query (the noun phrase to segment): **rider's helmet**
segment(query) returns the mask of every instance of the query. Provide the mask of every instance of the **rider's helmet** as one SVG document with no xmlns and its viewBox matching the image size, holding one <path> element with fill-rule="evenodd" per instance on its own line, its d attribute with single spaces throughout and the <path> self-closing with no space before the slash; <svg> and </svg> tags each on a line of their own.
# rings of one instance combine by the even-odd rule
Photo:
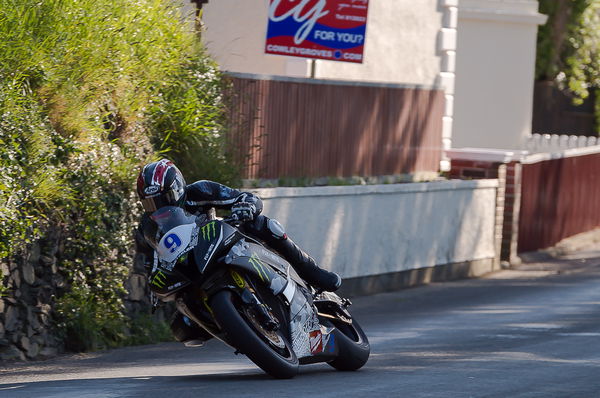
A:
<svg viewBox="0 0 600 398">
<path fill-rule="evenodd" d="M 183 176 L 179 169 L 170 161 L 166 159 L 162 159 L 145 165 L 139 174 L 137 181 L 137 192 L 141 202 L 146 212 L 153 212 L 164 206 L 182 206 L 185 199 L 185 190 L 186 184 Z"/>
</svg>

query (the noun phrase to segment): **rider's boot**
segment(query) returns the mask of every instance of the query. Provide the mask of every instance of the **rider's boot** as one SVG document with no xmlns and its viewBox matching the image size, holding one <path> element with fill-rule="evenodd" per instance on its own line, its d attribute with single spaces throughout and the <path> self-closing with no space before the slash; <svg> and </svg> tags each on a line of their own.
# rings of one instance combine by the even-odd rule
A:
<svg viewBox="0 0 600 398">
<path fill-rule="evenodd" d="M 178 341 L 184 343 L 185 346 L 190 347 L 202 347 L 206 341 L 213 337 L 212 335 L 196 324 L 189 318 L 177 311 L 171 322 L 170 327 L 174 337 Z"/>
<path fill-rule="evenodd" d="M 335 291 L 341 286 L 342 280 L 340 276 L 336 273 L 325 270 L 317 266 L 315 260 L 297 246 L 289 237 L 285 236 L 283 239 L 279 239 L 271 243 L 271 246 L 290 262 L 300 277 L 316 288 L 331 292 Z"/>
<path fill-rule="evenodd" d="M 258 237 L 266 242 L 270 247 L 278 252 L 292 265 L 300 277 L 316 288 L 326 291 L 335 291 L 341 286 L 342 280 L 338 274 L 324 270 L 318 267 L 314 259 L 300 249 L 287 235 L 283 227 L 277 220 L 268 218 L 260 214 L 252 223 L 248 223 L 245 227 L 247 232 Z"/>
</svg>

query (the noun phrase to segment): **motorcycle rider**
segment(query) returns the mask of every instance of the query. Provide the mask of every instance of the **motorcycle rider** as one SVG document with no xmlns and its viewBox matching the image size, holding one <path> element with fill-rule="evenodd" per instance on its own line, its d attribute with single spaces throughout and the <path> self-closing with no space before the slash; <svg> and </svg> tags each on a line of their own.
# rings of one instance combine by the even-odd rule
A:
<svg viewBox="0 0 600 398">
<path fill-rule="evenodd" d="M 186 185 L 183 175 L 173 162 L 164 159 L 144 165 L 137 178 L 137 193 L 145 211 L 141 218 L 135 237 L 137 252 L 143 254 L 145 269 L 151 270 L 154 263 L 154 249 L 151 244 L 152 240 L 153 222 L 149 217 L 153 212 L 164 206 L 178 206 L 192 214 L 203 214 L 211 207 L 230 210 L 232 215 L 242 222 L 240 229 L 246 233 L 261 240 L 284 257 L 294 268 L 299 276 L 315 287 L 327 291 L 335 291 L 341 286 L 341 279 L 338 274 L 321 269 L 316 265 L 315 260 L 299 248 L 287 235 L 279 222 L 261 214 L 263 207 L 261 198 L 249 192 L 242 192 L 219 183 L 207 180 L 202 180 Z M 198 339 L 196 345 L 211 337 L 206 331 L 191 322 L 188 318 L 177 312 L 171 324 L 171 328 L 176 340 L 184 342 Z"/>
</svg>

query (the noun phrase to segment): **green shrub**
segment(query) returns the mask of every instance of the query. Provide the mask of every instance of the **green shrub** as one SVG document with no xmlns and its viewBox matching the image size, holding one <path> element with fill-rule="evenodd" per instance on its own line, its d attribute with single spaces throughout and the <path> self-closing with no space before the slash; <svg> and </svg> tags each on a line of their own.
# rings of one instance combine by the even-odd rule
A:
<svg viewBox="0 0 600 398">
<path fill-rule="evenodd" d="M 61 334 L 66 348 L 72 351 L 84 351 L 104 349 L 118 346 L 126 341 L 126 321 L 120 301 L 108 300 L 104 297 L 99 297 L 97 292 L 93 292 L 85 283 L 81 285 L 75 284 L 69 292 L 63 296 L 56 307 Z"/>
<path fill-rule="evenodd" d="M 132 345 L 150 344 L 160 341 L 173 341 L 173 336 L 169 326 L 166 322 L 157 321 L 153 315 L 148 312 L 144 312 L 139 314 L 138 314 L 129 321 L 129 328 L 130 334 L 127 339 L 127 344 Z"/>
<path fill-rule="evenodd" d="M 600 135 L 600 0 L 574 0 L 568 1 L 540 0 L 539 4 L 540 12 L 549 16 L 547 22 L 538 29 L 536 64 L 536 80 L 554 81 L 559 89 L 568 91 L 575 105 L 581 105 L 585 99 L 589 97 L 591 92 L 595 92 L 595 104 L 596 128 Z"/>
<path fill-rule="evenodd" d="M 199 179 L 210 179 L 232 184 L 239 184 L 239 165 L 234 164 L 231 154 L 224 150 L 227 146 L 225 141 L 226 137 L 223 133 L 225 121 L 223 95 L 225 84 L 220 73 L 212 62 L 205 57 L 198 57 L 179 73 L 172 85 L 162 91 L 150 109 L 150 117 L 152 121 L 152 136 L 154 145 L 171 158 L 185 171 L 186 179 L 193 181 Z"/>
<path fill-rule="evenodd" d="M 73 350 L 86 350 L 148 340 L 151 336 L 162 336 L 160 329 L 148 335 L 138 327 L 143 318 L 129 319 L 123 310 L 124 287 L 133 259 L 133 233 L 140 210 L 134 190 L 135 178 L 140 165 L 160 156 L 172 156 L 189 179 L 212 178 L 227 183 L 236 180 L 237 174 L 225 150 L 221 76 L 214 65 L 206 56 L 196 34 L 181 22 L 179 11 L 171 0 L 0 0 L 0 172 L 3 178 L 0 182 L 0 251 L 1 257 L 22 255 L 27 244 L 43 236 L 48 227 L 60 228 L 64 246 L 56 263 L 68 286 L 56 297 L 56 322 L 68 347 Z"/>
<path fill-rule="evenodd" d="M 4 279 L 5 279 L 5 275 L 3 275 L 3 272 L 0 268 L 0 298 L 8 295 L 8 288 L 6 287 Z"/>
<path fill-rule="evenodd" d="M 63 171 L 59 166 L 60 153 L 68 146 L 60 136 L 56 134 L 40 106 L 34 99 L 26 82 L 10 81 L 0 82 L 0 174 L 3 178 L 0 182 L 0 222 L 3 227 L 0 230 L 0 257 L 4 257 L 12 253 L 12 248 L 20 243 L 28 243 L 39 236 L 40 227 L 47 219 L 56 200 L 70 197 L 70 192 L 63 179 Z"/>
</svg>

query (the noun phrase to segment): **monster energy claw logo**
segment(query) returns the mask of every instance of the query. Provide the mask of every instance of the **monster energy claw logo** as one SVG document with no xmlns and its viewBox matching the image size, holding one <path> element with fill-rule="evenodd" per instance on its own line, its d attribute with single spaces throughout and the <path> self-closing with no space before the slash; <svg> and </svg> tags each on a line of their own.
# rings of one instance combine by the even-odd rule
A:
<svg viewBox="0 0 600 398">
<path fill-rule="evenodd" d="M 166 276 L 161 272 L 163 271 L 158 271 L 154 276 L 152 279 L 152 280 L 151 284 L 156 286 L 159 288 L 164 288 L 166 283 Z"/>
<path fill-rule="evenodd" d="M 214 238 L 216 237 L 216 231 L 215 224 L 217 224 L 213 221 L 205 225 L 201 228 L 203 240 L 209 241 Z"/>
<path fill-rule="evenodd" d="M 257 272 L 262 281 L 269 281 L 269 276 L 265 269 L 265 267 L 261 260 L 258 257 L 256 253 L 253 253 L 251 257 L 250 256 L 249 261 L 253 266 Z"/>
</svg>

